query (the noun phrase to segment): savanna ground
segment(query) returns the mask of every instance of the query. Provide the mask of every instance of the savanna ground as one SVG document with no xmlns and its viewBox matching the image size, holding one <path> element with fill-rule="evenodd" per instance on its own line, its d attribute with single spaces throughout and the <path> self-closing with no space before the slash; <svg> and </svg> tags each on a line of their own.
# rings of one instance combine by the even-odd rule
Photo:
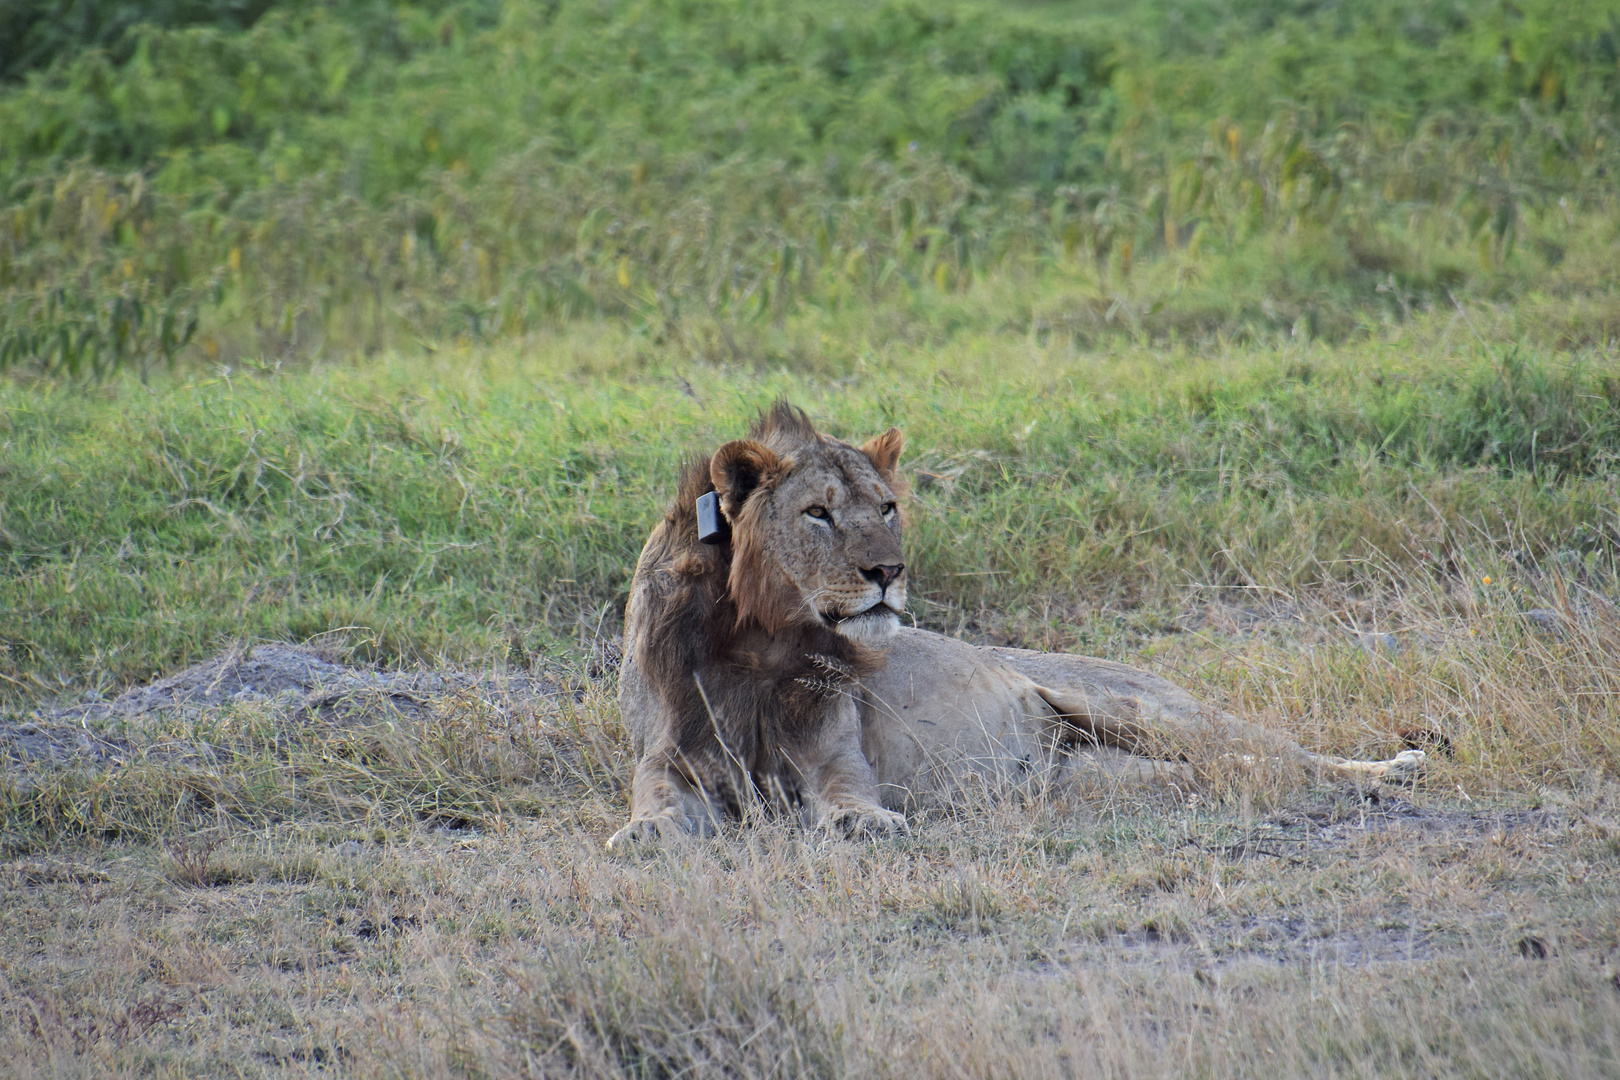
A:
<svg viewBox="0 0 1620 1080">
<path fill-rule="evenodd" d="M 837 380 L 776 372 L 614 368 L 625 344 L 591 333 L 513 351 L 287 374 L 203 377 L 156 393 L 7 391 L 8 528 L 56 529 L 75 557 L 13 550 L 6 677 L 9 738 L 41 754 L 5 774 L 4 1039 L 22 1074 L 874 1074 L 934 1075 L 1245 1074 L 1612 1075 L 1620 1065 L 1620 725 L 1620 615 L 1614 607 L 1612 468 L 1565 476 L 1343 449 L 1313 464 L 1298 425 L 1267 427 L 1285 406 L 1328 423 L 1394 385 L 1433 439 L 1443 438 L 1447 399 L 1423 365 L 1444 354 L 1460 395 L 1500 379 L 1484 348 L 1442 330 L 1429 340 L 1188 355 L 1131 349 L 1085 356 L 997 338 L 950 350 L 900 348 Z M 827 428 L 853 436 L 894 419 L 911 432 L 911 545 L 919 622 L 978 639 L 1077 649 L 1142 663 L 1326 752 L 1386 756 L 1408 739 L 1431 751 L 1432 769 L 1417 787 L 1355 791 L 1213 763 L 1195 790 L 1068 790 L 915 821 L 911 838 L 865 844 L 824 840 L 767 820 L 641 858 L 609 858 L 601 843 L 624 818 L 631 759 L 612 695 L 618 593 L 684 447 L 714 445 L 777 393 L 804 402 Z M 213 653 L 293 638 L 325 648 L 324 699 L 241 692 L 243 680 L 210 668 L 188 683 L 227 700 L 116 707 L 118 691 Z M 353 671 L 483 671 L 483 680 L 407 685 L 405 697 L 342 680 Z M 1587 377 L 1549 361 L 1518 383 Z M 556 375 L 554 356 L 611 365 Z"/>
<path fill-rule="evenodd" d="M 220 3 L 153 3 L 139 27 L 119 4 L 18 4 L 1 18 L 0 199 L 0 1055 L 14 1075 L 1620 1075 L 1620 207 L 1620 29 L 1605 4 L 1071 5 L 732 4 Z M 908 435 L 908 557 L 917 623 L 974 640 L 1085 652 L 1144 665 L 1325 753 L 1381 758 L 1408 744 L 1430 751 L 1421 783 L 1359 790 L 1211 756 L 1187 789 L 1062 788 L 914 820 L 906 839 L 833 841 L 766 820 L 626 859 L 601 850 L 627 811 L 628 744 L 613 698 L 620 612 L 634 559 L 688 452 L 716 447 L 779 395 L 849 439 L 898 424 Z"/>
</svg>

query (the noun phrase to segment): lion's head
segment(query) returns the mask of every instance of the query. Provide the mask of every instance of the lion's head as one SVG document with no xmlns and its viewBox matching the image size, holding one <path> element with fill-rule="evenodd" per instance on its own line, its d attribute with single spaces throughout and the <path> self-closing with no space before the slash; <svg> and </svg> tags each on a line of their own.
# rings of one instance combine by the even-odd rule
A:
<svg viewBox="0 0 1620 1080">
<path fill-rule="evenodd" d="M 895 632 L 906 601 L 906 576 L 901 544 L 902 518 L 897 498 L 900 483 L 895 470 L 904 439 L 893 427 L 857 448 L 817 432 L 802 411 L 780 402 L 755 424 L 748 438 L 726 443 L 711 457 L 709 475 L 732 530 L 733 555 L 727 584 L 740 621 L 753 620 L 772 633 L 789 626 L 820 623 L 855 641 L 879 640 Z"/>
</svg>

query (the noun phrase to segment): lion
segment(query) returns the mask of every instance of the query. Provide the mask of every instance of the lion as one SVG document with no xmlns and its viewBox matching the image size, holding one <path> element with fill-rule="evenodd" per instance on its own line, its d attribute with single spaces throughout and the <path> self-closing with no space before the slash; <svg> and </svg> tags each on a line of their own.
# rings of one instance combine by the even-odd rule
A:
<svg viewBox="0 0 1620 1080">
<path fill-rule="evenodd" d="M 1388 761 L 1356 761 L 1312 753 L 1284 736 L 1207 706 L 1172 682 L 1130 666 L 1090 657 L 980 646 L 901 624 L 908 588 L 902 541 L 901 433 L 893 427 L 857 447 L 818 432 L 803 411 L 779 401 L 741 438 L 683 467 L 674 503 L 653 530 L 638 560 L 626 609 L 619 701 L 636 757 L 629 822 L 607 842 L 610 850 L 667 835 L 711 833 L 723 821 L 759 804 L 796 816 L 808 827 L 849 835 L 902 833 L 908 809 L 960 805 L 993 788 L 1043 783 L 1086 772 L 1126 780 L 1189 779 L 1189 754 L 1214 748 L 1277 757 L 1331 778 L 1396 780 L 1413 776 L 1423 765 L 1422 751 L 1407 751 Z M 700 501 L 718 501 L 709 536 L 700 535 Z"/>
</svg>

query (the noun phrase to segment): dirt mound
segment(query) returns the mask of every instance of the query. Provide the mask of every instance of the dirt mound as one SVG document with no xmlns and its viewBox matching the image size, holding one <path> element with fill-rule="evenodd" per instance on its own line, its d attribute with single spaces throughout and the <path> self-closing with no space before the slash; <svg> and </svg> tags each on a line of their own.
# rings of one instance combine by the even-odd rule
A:
<svg viewBox="0 0 1620 1080">
<path fill-rule="evenodd" d="M 555 700 L 563 690 L 556 682 L 526 673 L 472 673 L 459 670 L 390 670 L 346 664 L 338 655 L 313 647 L 277 643 L 232 650 L 167 677 L 132 688 L 110 701 L 95 701 L 42 710 L 27 720 L 0 720 L 0 758 L 22 765 L 39 760 L 76 760 L 88 765 L 121 762 L 129 745 L 118 729 L 157 715 L 199 716 L 237 704 L 266 705 L 287 720 L 313 719 L 353 724 L 422 716 L 439 701 L 473 699 L 500 715 L 519 705 Z"/>
</svg>

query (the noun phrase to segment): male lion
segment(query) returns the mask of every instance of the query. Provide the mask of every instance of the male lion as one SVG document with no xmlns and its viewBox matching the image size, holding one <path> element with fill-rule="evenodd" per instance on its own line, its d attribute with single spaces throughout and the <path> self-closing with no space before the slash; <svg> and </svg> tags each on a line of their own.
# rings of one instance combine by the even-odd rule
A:
<svg viewBox="0 0 1620 1080">
<path fill-rule="evenodd" d="M 1202 742 L 1279 756 L 1333 777 L 1408 777 L 1422 766 L 1423 753 L 1411 750 L 1388 762 L 1353 761 L 1312 754 L 1284 737 L 1203 705 L 1175 684 L 1129 666 L 1082 656 L 979 646 L 899 625 L 907 594 L 896 467 L 903 437 L 893 428 L 856 448 L 817 432 L 802 411 L 779 402 L 741 439 L 684 468 L 675 502 L 652 533 L 638 561 L 626 613 L 626 651 L 618 697 L 639 761 L 633 780 L 631 820 L 608 841 L 610 849 L 669 831 L 704 832 L 757 797 L 800 815 L 805 824 L 852 833 L 904 830 L 903 808 L 948 803 L 973 788 L 1043 781 L 1082 769 L 1117 777 L 1184 776 L 1186 750 Z M 720 534 L 701 541 L 696 501 L 713 490 L 724 518 Z"/>
</svg>

